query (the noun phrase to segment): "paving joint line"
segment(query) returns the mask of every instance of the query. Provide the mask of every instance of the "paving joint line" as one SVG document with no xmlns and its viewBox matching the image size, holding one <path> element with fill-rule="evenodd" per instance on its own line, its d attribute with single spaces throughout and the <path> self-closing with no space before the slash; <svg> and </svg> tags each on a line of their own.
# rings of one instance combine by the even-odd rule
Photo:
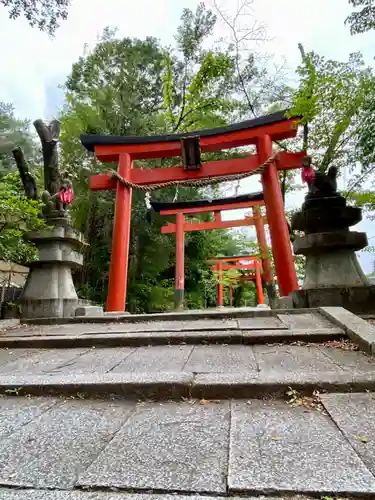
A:
<svg viewBox="0 0 375 500">
<path fill-rule="evenodd" d="M 371 475 L 375 478 L 375 474 L 369 469 L 367 465 L 354 447 L 353 445 L 336 422 L 334 418 L 331 413 L 325 405 L 323 401 L 319 398 L 322 405 L 327 413 L 327 415 L 334 426 L 339 432 L 358 458 L 362 463 L 363 465 Z M 373 494 L 373 495 L 375 499 L 375 494 Z"/>
<path fill-rule="evenodd" d="M 99 486 L 92 486 L 88 487 L 79 485 L 75 485 L 71 491 L 75 491 L 91 493 L 96 492 L 100 493 L 123 494 L 149 494 L 151 500 L 153 495 L 167 495 L 175 496 L 176 498 L 184 496 L 197 496 L 211 498 L 226 498 L 234 496 L 230 492 L 229 496 L 226 492 L 210 492 L 197 490 L 195 491 L 187 491 L 183 490 L 148 488 L 146 487 L 142 488 Z"/>
<path fill-rule="evenodd" d="M 136 352 L 137 347 L 133 347 L 133 348 L 130 353 L 129 353 L 126 355 L 108 371 L 104 373 L 110 373 L 118 366 L 134 353 L 135 350 Z M 127 347 L 126 345 L 125 347 Z"/>
</svg>

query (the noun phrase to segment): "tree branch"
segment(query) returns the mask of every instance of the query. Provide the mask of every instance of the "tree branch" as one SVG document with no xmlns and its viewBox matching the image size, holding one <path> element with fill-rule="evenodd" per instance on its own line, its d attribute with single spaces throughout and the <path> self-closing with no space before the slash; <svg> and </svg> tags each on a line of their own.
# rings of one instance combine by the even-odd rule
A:
<svg viewBox="0 0 375 500">
<path fill-rule="evenodd" d="M 36 183 L 34 177 L 30 174 L 28 165 L 21 148 L 19 147 L 12 150 L 12 151 L 20 176 L 24 189 L 25 195 L 29 198 L 34 200 L 38 200 L 38 195 Z"/>
<path fill-rule="evenodd" d="M 309 124 L 305 123 L 303 127 L 303 151 L 307 151 L 308 147 L 309 126 Z M 306 60 L 307 62 L 306 55 L 303 45 L 302 44 L 302 43 L 298 43 L 298 48 L 300 52 L 303 64 L 307 65 Z M 313 94 L 313 85 L 311 85 L 309 95 L 308 93 L 307 99 L 311 99 Z"/>
<path fill-rule="evenodd" d="M 185 61 L 185 65 L 184 82 L 183 86 L 182 103 L 179 117 L 177 123 L 174 128 L 172 132 L 176 132 L 185 118 L 184 114 L 186 103 L 186 97 L 187 77 L 187 61 Z"/>
</svg>

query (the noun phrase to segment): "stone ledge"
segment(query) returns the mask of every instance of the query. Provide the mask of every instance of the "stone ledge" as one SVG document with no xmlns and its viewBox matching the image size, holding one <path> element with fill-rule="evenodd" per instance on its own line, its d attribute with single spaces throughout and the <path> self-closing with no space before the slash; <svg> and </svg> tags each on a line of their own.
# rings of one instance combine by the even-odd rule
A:
<svg viewBox="0 0 375 500">
<path fill-rule="evenodd" d="M 355 251 L 363 249 L 368 243 L 366 233 L 351 231 L 335 231 L 331 232 L 313 233 L 297 238 L 293 244 L 293 250 L 296 255 L 300 254 L 305 255 L 317 252 L 344 250 L 351 250 Z"/>
<path fill-rule="evenodd" d="M 374 355 L 375 353 L 375 326 L 369 323 L 363 319 L 342 307 L 321 307 L 320 309 L 321 313 L 337 325 L 342 328 L 352 341 L 359 345 L 363 350 L 369 354 Z"/>
<path fill-rule="evenodd" d="M 290 372 L 280 373 L 276 371 L 261 374 L 254 372 L 228 373 L 210 373 L 168 372 L 87 374 L 68 375 L 0 376 L 0 393 L 9 394 L 25 395 L 30 394 L 38 396 L 49 394 L 53 395 L 70 396 L 80 393 L 88 397 L 114 396 L 128 400 L 148 399 L 161 400 L 179 400 L 183 398 L 227 399 L 246 398 L 284 397 L 287 390 L 291 387 L 302 392 L 306 391 L 310 393 L 315 390 L 323 390 L 329 392 L 364 392 L 368 390 L 375 391 L 375 372 L 350 370 L 339 372 L 335 371 L 298 373 Z"/>
<path fill-rule="evenodd" d="M 180 494 L 177 495 L 173 492 L 161 494 L 156 494 L 152 492 L 140 492 L 136 493 L 99 491 L 78 491 L 44 490 L 4 488 L 0 488 L 0 499 L 3 500 L 223 500 L 224 497 L 195 495 L 187 494 L 188 495 Z M 308 497 L 298 495 L 294 496 L 287 495 L 280 497 L 247 497 L 248 500 L 309 500 Z M 231 500 L 243 500 L 243 497 L 231 497 Z"/>
<path fill-rule="evenodd" d="M 19 326 L 20 324 L 20 320 L 16 318 L 8 318 L 10 319 L 6 319 L 0 320 L 0 330 L 6 330 L 10 328 L 14 328 Z"/>
<path fill-rule="evenodd" d="M 167 493 L 140 492 L 136 493 L 99 491 L 77 491 L 45 490 L 4 488 L 0 488 L 0 499 L 3 500 L 93 500 L 223 500 L 224 496 L 191 495 L 189 491 L 189 495 L 179 494 L 177 496 L 175 492 Z M 267 496 L 245 497 L 249 500 L 311 500 L 311 498 L 303 495 L 289 495 L 283 496 L 271 497 Z M 244 500 L 244 496 L 236 497 L 230 496 L 231 500 Z M 341 494 L 341 498 L 344 500 Z"/>
<path fill-rule="evenodd" d="M 64 375 L 0 376 L 0 392 L 7 394 L 9 390 L 13 390 L 22 395 L 26 394 L 39 395 L 74 395 L 78 393 L 83 393 L 88 396 L 97 397 L 108 395 L 114 395 L 131 400 L 137 400 L 141 398 L 167 400 L 177 400 L 190 395 L 190 389 L 194 377 L 192 373 L 176 372 L 161 372 L 135 373 L 134 372 L 114 374 Z"/>
<path fill-rule="evenodd" d="M 92 316 L 59 318 L 51 317 L 25 319 L 25 324 L 46 325 L 59 325 L 85 323 L 127 323 L 163 321 L 179 320 L 212 319 L 257 318 L 270 317 L 277 317 L 278 314 L 295 314 L 319 312 L 318 308 L 280 309 L 269 310 L 256 308 L 248 310 L 246 309 L 231 309 L 227 310 L 224 308 L 221 310 L 211 310 L 175 312 L 143 314 L 130 314 L 126 312 L 115 315 L 106 315 L 106 312 L 103 317 L 96 317 Z"/>
<path fill-rule="evenodd" d="M 47 335 L 0 337 L 0 348 L 44 348 L 51 349 L 56 348 L 95 347 L 131 347 L 187 344 L 191 345 L 208 344 L 239 344 L 252 345 L 284 342 L 285 343 L 299 341 L 310 343 L 341 339 L 345 335 L 344 330 L 338 327 L 333 328 L 277 330 L 214 330 L 210 331 L 152 332 L 124 333 L 73 334 L 61 335 Z"/>
<path fill-rule="evenodd" d="M 329 392 L 342 392 L 351 391 L 362 392 L 375 389 L 375 373 L 352 371 L 354 372 L 317 372 L 301 373 L 287 372 L 283 374 L 270 372 L 261 374 L 247 373 L 209 373 L 199 374 L 195 376 L 191 392 L 192 397 L 212 399 L 226 398 L 241 399 L 245 398 L 284 397 L 290 387 L 298 391 L 311 393 L 315 390 L 323 390 Z"/>
</svg>

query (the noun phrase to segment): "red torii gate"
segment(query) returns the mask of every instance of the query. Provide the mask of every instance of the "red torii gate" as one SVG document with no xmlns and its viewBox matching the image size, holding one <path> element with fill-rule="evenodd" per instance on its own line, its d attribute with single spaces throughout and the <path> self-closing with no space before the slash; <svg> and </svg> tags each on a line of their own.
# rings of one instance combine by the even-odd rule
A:
<svg viewBox="0 0 375 500">
<path fill-rule="evenodd" d="M 278 282 L 281 296 L 285 296 L 298 287 L 282 196 L 277 171 L 302 167 L 302 159 L 306 153 L 279 152 L 274 156 L 271 142 L 296 137 L 299 118 L 286 118 L 286 110 L 275 113 L 222 128 L 208 129 L 186 133 L 170 135 L 142 137 L 132 136 L 81 135 L 81 142 L 86 149 L 95 153 L 99 160 L 106 163 L 118 162 L 117 172 L 92 176 L 90 182 L 90 190 L 116 190 L 116 195 L 111 259 L 107 305 L 107 311 L 116 311 L 121 312 L 125 311 L 130 230 L 132 188 L 170 183 L 180 183 L 208 179 L 221 178 L 254 172 L 261 173 L 264 196 Z M 250 145 L 256 145 L 257 154 L 229 160 L 212 161 L 201 164 L 199 152 L 210 152 Z M 172 157 L 183 156 L 184 166 L 152 169 L 133 168 L 134 160 Z"/>
<path fill-rule="evenodd" d="M 175 305 L 176 309 L 182 309 L 184 300 L 184 278 L 185 272 L 184 267 L 184 233 L 189 232 L 205 230 L 210 230 L 255 225 L 263 264 L 263 278 L 265 283 L 272 286 L 272 275 L 271 268 L 267 253 L 266 238 L 263 224 L 267 224 L 267 218 L 261 215 L 260 206 L 264 205 L 263 192 L 250 194 L 228 198 L 218 199 L 212 201 L 206 200 L 185 201 L 172 203 L 155 201 L 151 203 L 153 210 L 163 216 L 175 216 L 176 223 L 168 223 L 161 228 L 161 234 L 167 234 L 176 233 L 175 300 Z M 245 218 L 236 220 L 222 220 L 221 215 L 221 211 L 230 210 L 243 209 L 252 207 L 253 217 L 247 215 Z M 193 221 L 185 220 L 185 216 L 214 212 L 214 221 Z"/>
<path fill-rule="evenodd" d="M 245 271 L 249 271 L 247 275 L 240 277 L 243 279 L 255 281 L 258 299 L 258 304 L 264 305 L 264 296 L 261 275 L 261 265 L 257 256 L 252 255 L 248 256 L 216 257 L 218 258 L 211 259 L 207 262 L 216 262 L 210 269 L 217 271 L 218 283 L 218 294 L 217 305 L 222 308 L 223 304 L 223 293 L 222 272 L 226 270 L 237 269 Z"/>
</svg>

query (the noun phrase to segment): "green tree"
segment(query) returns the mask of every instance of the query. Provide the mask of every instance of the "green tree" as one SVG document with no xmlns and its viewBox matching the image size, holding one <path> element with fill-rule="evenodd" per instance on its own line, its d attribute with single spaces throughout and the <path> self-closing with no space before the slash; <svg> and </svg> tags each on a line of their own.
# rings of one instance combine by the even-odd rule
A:
<svg viewBox="0 0 375 500">
<path fill-rule="evenodd" d="M 195 13 L 184 10 L 176 38 L 177 44 L 175 49 L 163 47 L 155 39 L 147 38 L 143 41 L 135 39 L 117 39 L 115 31 L 107 29 L 96 46 L 76 63 L 66 83 L 66 105 L 61 119 L 62 123 L 61 141 L 63 165 L 71 172 L 75 185 L 76 201 L 72 209 L 72 215 L 78 228 L 84 232 L 89 243 L 83 273 L 79 278 L 81 289 L 89 299 L 103 302 L 106 296 L 113 216 L 113 193 L 88 193 L 88 179 L 90 175 L 114 167 L 110 165 L 99 165 L 92 156 L 86 155 L 79 142 L 79 133 L 104 133 L 118 135 L 143 135 L 203 128 L 228 123 L 237 105 L 233 84 L 234 67 L 232 57 L 216 50 L 206 51 L 202 45 L 211 31 L 215 20 L 212 13 L 201 4 Z M 147 312 L 172 306 L 175 254 L 175 239 L 160 234 L 160 227 L 166 221 L 155 215 L 151 224 L 147 222 L 144 194 L 134 189 L 133 202 L 128 293 L 128 307 L 130 311 Z M 186 236 L 186 302 L 191 307 L 203 306 L 205 301 L 212 302 L 213 292 L 207 272 L 207 260 L 219 250 L 224 251 L 235 246 L 229 232 L 191 233 Z M 167 189 L 152 193 L 155 199 L 171 200 L 177 195 L 180 200 L 202 197 L 198 189 L 181 188 Z M 141 162 L 143 168 L 168 166 L 172 161 L 157 160 Z M 208 287 L 212 292 L 204 294 Z M 207 286 L 201 282 L 207 279 Z"/>
<path fill-rule="evenodd" d="M 9 16 L 12 20 L 24 15 L 30 26 L 35 27 L 42 31 L 52 35 L 54 34 L 59 25 L 60 20 L 65 20 L 68 14 L 67 9 L 70 5 L 70 0 L 0 0 L 0 2 L 8 11 Z"/>
<path fill-rule="evenodd" d="M 365 67 L 363 59 L 360 53 L 351 54 L 347 62 L 340 62 L 327 59 L 313 52 L 305 53 L 301 45 L 302 63 L 296 70 L 300 78 L 298 91 L 294 94 L 293 105 L 289 115 L 296 114 L 302 116 L 301 122 L 304 127 L 304 145 L 313 157 L 313 161 L 321 172 L 325 172 L 332 165 L 339 167 L 348 167 L 353 170 L 362 157 L 357 147 L 363 121 L 366 113 L 365 109 L 368 93 L 374 92 L 374 77 L 370 68 Z"/>
<path fill-rule="evenodd" d="M 29 121 L 25 120 L 21 120 L 16 117 L 14 112 L 14 108 L 12 104 L 6 103 L 0 101 L 0 177 L 16 167 L 13 158 L 12 151 L 16 146 L 20 146 L 28 158 L 36 160 L 37 154 L 37 149 L 29 130 Z"/>
<path fill-rule="evenodd" d="M 350 5 L 354 7 L 359 7 L 360 9 L 351 13 L 345 21 L 350 27 L 351 34 L 357 34 L 364 33 L 375 28 L 375 4 L 374 0 L 348 0 Z"/>
<path fill-rule="evenodd" d="M 23 194 L 23 188 L 21 185 L 18 172 L 14 172 L 3 177 L 0 181 L 0 259 L 17 263 L 22 264 L 36 257 L 35 247 L 27 242 L 24 238 L 25 232 L 42 228 L 44 227 L 44 223 L 40 216 L 40 206 L 39 202 L 27 199 Z"/>
</svg>

